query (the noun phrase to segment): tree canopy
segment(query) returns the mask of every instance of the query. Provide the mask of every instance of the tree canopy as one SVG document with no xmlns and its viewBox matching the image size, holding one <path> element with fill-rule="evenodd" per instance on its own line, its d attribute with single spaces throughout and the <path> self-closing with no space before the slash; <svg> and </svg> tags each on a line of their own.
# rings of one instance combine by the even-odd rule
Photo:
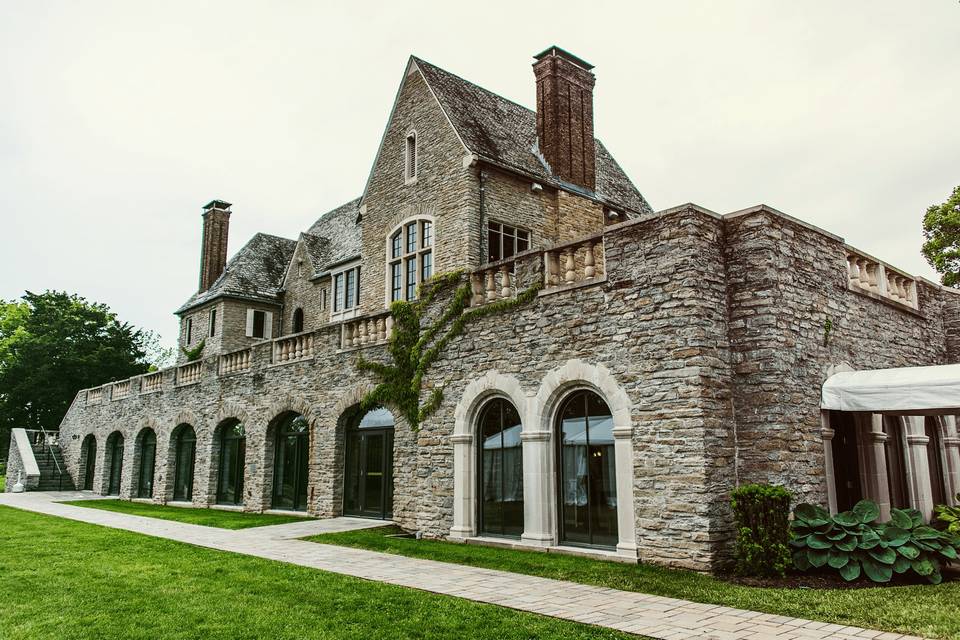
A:
<svg viewBox="0 0 960 640">
<path fill-rule="evenodd" d="M 154 333 L 141 330 L 119 320 L 106 305 L 89 302 L 81 297 L 61 292 L 50 291 L 40 294 L 28 292 L 18 301 L 0 302 L 0 445 L 4 444 L 10 429 L 15 427 L 57 429 L 70 404 L 79 390 L 144 373 L 150 368 L 151 355 L 163 354 Z M 5 459 L 7 451 L 3 446 L 0 457 Z"/>
<path fill-rule="evenodd" d="M 941 274 L 943 285 L 960 288 L 960 186 L 957 186 L 945 203 L 930 206 L 923 218 L 923 232 L 925 241 L 922 247 L 922 253 L 933 268 Z"/>
</svg>

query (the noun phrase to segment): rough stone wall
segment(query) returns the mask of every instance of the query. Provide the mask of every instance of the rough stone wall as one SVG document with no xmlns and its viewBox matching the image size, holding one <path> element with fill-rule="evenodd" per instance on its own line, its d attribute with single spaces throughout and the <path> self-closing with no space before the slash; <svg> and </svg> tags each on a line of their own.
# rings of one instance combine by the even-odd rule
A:
<svg viewBox="0 0 960 640">
<path fill-rule="evenodd" d="M 22 461 L 17 444 L 14 438 L 10 438 L 7 461 L 5 488 L 5 492 L 12 492 L 15 485 L 19 478 L 26 487 L 29 483 L 24 470 Z M 39 483 L 39 476 L 33 480 L 34 485 Z"/>
<path fill-rule="evenodd" d="M 734 377 L 733 392 L 737 431 L 739 482 L 767 482 L 784 484 L 798 494 L 798 499 L 827 503 L 819 405 L 821 388 L 829 366 L 845 362 L 855 369 L 926 365 L 946 363 L 944 292 L 919 282 L 919 312 L 847 289 L 846 251 L 840 239 L 764 210 L 726 219 L 726 248 L 730 317 L 730 339 Z M 829 318 L 833 327 L 825 341 L 825 325 Z"/>
<path fill-rule="evenodd" d="M 304 313 L 304 330 L 314 330 L 329 320 L 329 310 L 321 306 L 321 291 L 328 287 L 329 279 L 322 283 L 310 280 L 316 271 L 302 242 L 299 242 L 295 251 L 283 287 L 284 291 L 283 298 L 284 307 L 281 322 L 281 335 L 294 334 L 293 323 L 295 310 L 300 307 Z"/>
<path fill-rule="evenodd" d="M 581 237 L 602 231 L 604 227 L 604 214 L 602 206 L 578 195 L 563 191 L 558 191 L 556 195 L 557 199 L 558 221 L 558 230 L 557 237 L 559 243 L 565 243 Z"/>
<path fill-rule="evenodd" d="M 281 310 L 279 306 L 234 299 L 227 299 L 222 301 L 222 307 L 218 315 L 222 317 L 220 331 L 220 343 L 221 351 L 208 350 L 204 353 L 211 355 L 218 353 L 223 353 L 245 348 L 262 341 L 258 338 L 251 338 L 246 336 L 246 318 L 248 309 L 254 309 L 273 313 L 272 337 L 278 337 L 281 326 Z"/>
<path fill-rule="evenodd" d="M 960 362 L 960 290 L 942 290 L 942 294 L 944 301 L 943 317 L 946 337 L 947 363 L 956 363 Z"/>
<path fill-rule="evenodd" d="M 478 265 L 480 260 L 479 188 L 474 167 L 464 167 L 463 158 L 467 153 L 420 74 L 416 72 L 407 78 L 400 92 L 365 194 L 362 229 L 361 309 L 364 314 L 380 311 L 387 305 L 386 284 L 386 239 L 402 221 L 411 217 L 425 215 L 434 217 L 434 272 L 438 273 Z M 405 184 L 404 159 L 406 135 L 413 130 L 417 132 L 418 178 L 411 184 Z"/>
</svg>

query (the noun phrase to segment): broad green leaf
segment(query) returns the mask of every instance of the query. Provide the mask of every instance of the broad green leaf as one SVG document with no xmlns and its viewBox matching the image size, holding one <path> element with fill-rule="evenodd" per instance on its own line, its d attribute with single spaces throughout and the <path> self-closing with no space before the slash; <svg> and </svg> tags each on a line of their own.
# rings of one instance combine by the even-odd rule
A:
<svg viewBox="0 0 960 640">
<path fill-rule="evenodd" d="M 794 511 L 794 515 L 796 519 L 807 522 L 818 519 L 818 515 L 814 505 L 806 503 L 798 504 Z"/>
<path fill-rule="evenodd" d="M 871 557 L 878 562 L 887 565 L 891 565 L 895 562 L 897 555 L 893 549 L 878 547 L 873 549 L 868 552 Z"/>
<path fill-rule="evenodd" d="M 831 568 L 838 569 L 842 568 L 850 562 L 851 558 L 848 553 L 841 552 L 834 550 L 830 550 L 828 553 L 828 558 L 827 563 Z"/>
<path fill-rule="evenodd" d="M 890 526 L 885 529 L 883 537 L 890 546 L 897 547 L 909 541 L 910 537 L 910 532 L 901 528 Z"/>
<path fill-rule="evenodd" d="M 861 571 L 861 564 L 856 560 L 852 558 L 850 562 L 839 569 L 841 576 L 847 581 L 853 581 L 860 577 Z"/>
<path fill-rule="evenodd" d="M 824 549 L 819 549 L 811 548 L 807 550 L 807 558 L 812 566 L 818 568 L 822 567 L 827 563 L 828 557 L 828 551 Z"/>
<path fill-rule="evenodd" d="M 864 558 L 862 562 L 864 572 L 871 581 L 881 583 L 889 582 L 892 578 L 893 572 L 892 566 L 878 563 L 869 558 Z"/>
<path fill-rule="evenodd" d="M 934 571 L 934 565 L 928 558 L 921 558 L 913 561 L 911 566 L 918 575 L 925 576 L 931 575 Z"/>
<path fill-rule="evenodd" d="M 906 512 L 899 509 L 891 509 L 891 517 L 890 524 L 897 529 L 911 529 L 913 526 L 910 516 Z"/>
<path fill-rule="evenodd" d="M 911 568 L 911 561 L 908 559 L 898 554 L 893 566 L 894 572 L 900 574 L 904 573 Z"/>
<path fill-rule="evenodd" d="M 864 549 L 871 549 L 880 544 L 881 540 L 880 536 L 872 530 L 868 529 L 863 532 L 860 538 L 859 544 L 859 548 Z"/>
<path fill-rule="evenodd" d="M 812 549 L 830 549 L 834 544 L 818 533 L 807 537 L 807 545 Z"/>
<path fill-rule="evenodd" d="M 801 571 L 808 571 L 812 566 L 807 557 L 807 550 L 801 550 L 793 553 L 794 566 Z"/>
<path fill-rule="evenodd" d="M 858 537 L 851 535 L 846 538 L 840 541 L 834 543 L 835 548 L 839 550 L 848 552 L 852 551 L 856 549 L 858 545 Z"/>
<path fill-rule="evenodd" d="M 838 524 L 844 527 L 855 528 L 862 524 L 859 516 L 850 511 L 846 511 L 837 514 L 834 518 L 834 521 Z"/>
<path fill-rule="evenodd" d="M 941 555 L 951 560 L 957 560 L 958 556 L 956 549 L 953 547 L 948 545 L 944 545 L 940 550 Z"/>
<path fill-rule="evenodd" d="M 906 558 L 913 560 L 919 557 L 920 551 L 917 547 L 911 544 L 906 544 L 896 548 L 897 552 Z"/>
<path fill-rule="evenodd" d="M 868 524 L 874 521 L 879 517 L 880 513 L 878 505 L 874 502 L 867 500 L 861 500 L 853 507 L 852 511 L 858 518 L 861 523 Z"/>
</svg>

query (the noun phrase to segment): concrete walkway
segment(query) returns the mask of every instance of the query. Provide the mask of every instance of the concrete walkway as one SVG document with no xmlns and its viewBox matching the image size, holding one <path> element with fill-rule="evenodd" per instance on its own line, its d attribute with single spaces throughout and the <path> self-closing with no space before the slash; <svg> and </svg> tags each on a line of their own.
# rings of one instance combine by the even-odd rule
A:
<svg viewBox="0 0 960 640">
<path fill-rule="evenodd" d="M 60 504 L 59 501 L 92 497 L 89 493 L 48 493 L 0 494 L 0 505 L 61 517 L 220 550 L 244 554 L 516 609 L 667 640 L 694 638 L 702 640 L 813 640 L 829 638 L 839 640 L 904 640 L 908 636 L 780 616 L 511 573 L 308 542 L 295 538 L 329 532 L 376 526 L 382 522 L 351 518 L 315 520 L 240 530 L 226 530 Z"/>
</svg>

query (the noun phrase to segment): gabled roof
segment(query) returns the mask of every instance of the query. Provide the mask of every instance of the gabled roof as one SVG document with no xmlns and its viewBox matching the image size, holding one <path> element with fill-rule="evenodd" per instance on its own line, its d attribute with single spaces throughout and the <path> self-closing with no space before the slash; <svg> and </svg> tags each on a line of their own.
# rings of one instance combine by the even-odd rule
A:
<svg viewBox="0 0 960 640">
<path fill-rule="evenodd" d="M 547 182 L 560 183 L 547 165 L 538 150 L 535 112 L 474 84 L 412 55 L 411 61 L 417 66 L 461 140 L 470 152 L 489 162 L 522 172 Z M 651 213 L 652 208 L 599 140 L 595 140 L 596 148 L 596 197 L 604 202 L 640 213 Z M 562 184 L 573 190 L 587 191 L 575 185 Z"/>
<path fill-rule="evenodd" d="M 287 268 L 291 260 L 297 243 L 293 240 L 261 233 L 257 233 L 253 238 L 230 259 L 221 275 L 207 291 L 194 294 L 176 313 L 180 314 L 219 297 L 233 297 L 256 301 L 275 303 Z"/>
<path fill-rule="evenodd" d="M 356 198 L 321 216 L 307 231 L 308 235 L 328 240 L 328 245 L 325 254 L 318 243 L 314 243 L 314 247 L 317 251 L 316 257 L 311 252 L 311 259 L 314 263 L 314 267 L 317 273 L 321 273 L 331 266 L 359 256 L 361 252 L 361 230 L 357 220 L 359 213 L 360 198 Z"/>
</svg>

